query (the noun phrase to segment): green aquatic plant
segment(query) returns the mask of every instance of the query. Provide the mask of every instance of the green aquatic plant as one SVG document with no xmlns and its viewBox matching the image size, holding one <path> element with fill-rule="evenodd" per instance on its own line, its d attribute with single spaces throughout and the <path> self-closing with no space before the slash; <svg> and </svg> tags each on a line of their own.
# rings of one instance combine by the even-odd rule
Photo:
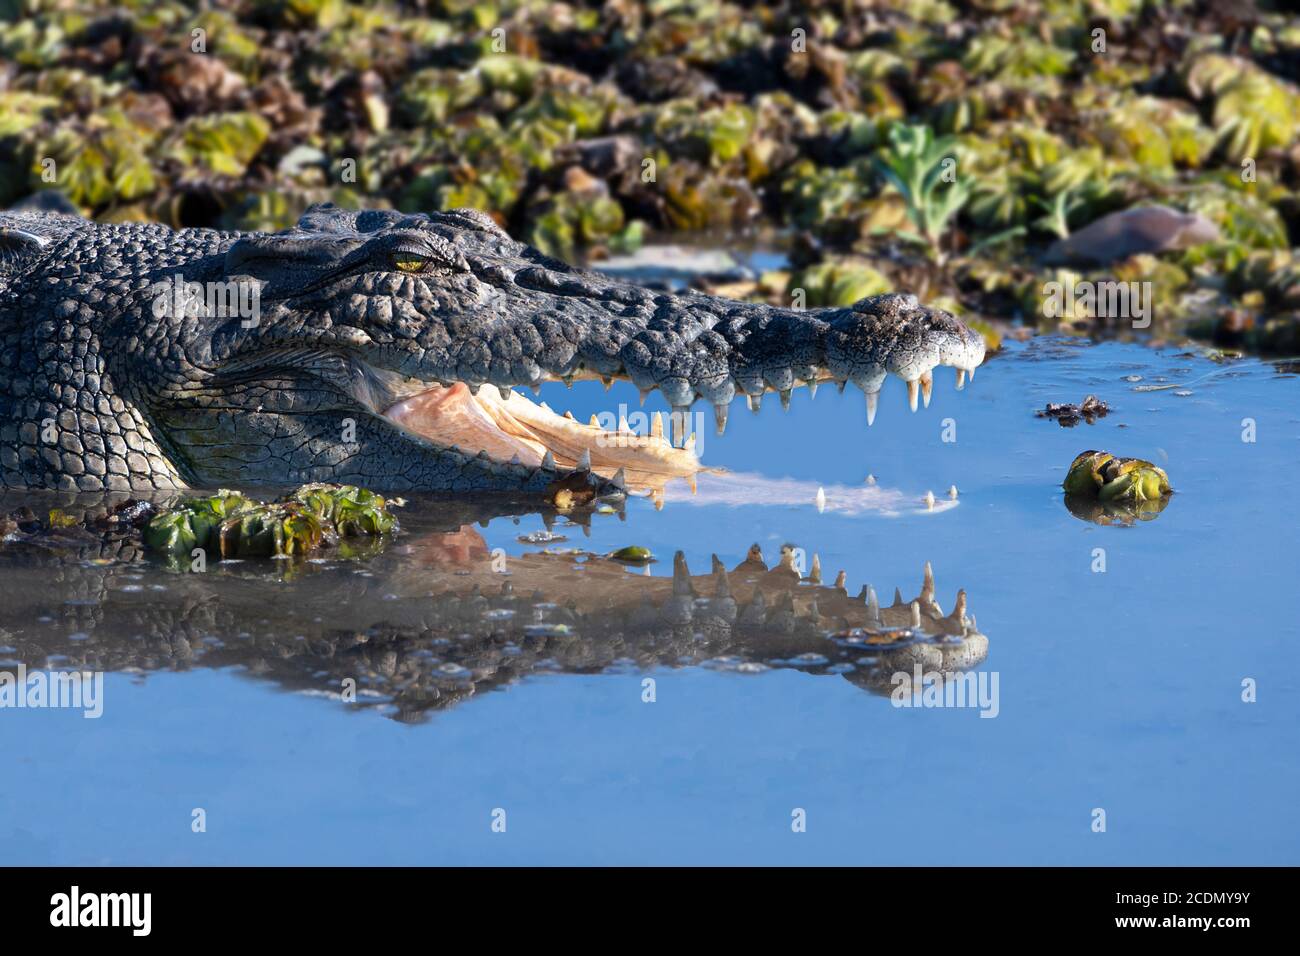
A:
<svg viewBox="0 0 1300 956">
<path fill-rule="evenodd" d="M 972 190 L 967 178 L 957 175 L 956 137 L 947 136 L 936 139 L 929 127 L 895 124 L 889 131 L 889 147 L 876 157 L 876 171 L 903 197 L 916 232 L 911 236 L 941 257 L 940 243 L 952 220 L 969 200 Z"/>
<path fill-rule="evenodd" d="M 221 558 L 282 557 L 306 554 L 344 538 L 385 536 L 396 530 L 396 521 L 383 497 L 365 489 L 347 485 L 308 484 L 276 502 L 267 503 L 246 498 L 238 492 L 222 490 L 213 495 L 185 499 L 176 506 L 156 514 L 145 527 L 143 537 L 145 549 L 171 559 L 188 558 L 196 548 Z"/>
<path fill-rule="evenodd" d="M 1173 493 L 1168 476 L 1164 470 L 1145 460 L 1130 458 L 1120 458 L 1103 451 L 1088 450 L 1078 455 L 1071 465 L 1063 484 L 1066 494 L 1098 499 L 1103 502 L 1114 501 L 1123 502 L 1154 501 Z"/>
<path fill-rule="evenodd" d="M 789 280 L 787 295 L 792 295 L 799 288 L 805 292 L 805 307 L 848 306 L 866 297 L 892 291 L 893 283 L 882 273 L 865 261 L 847 257 L 827 259 L 794 273 Z"/>
</svg>

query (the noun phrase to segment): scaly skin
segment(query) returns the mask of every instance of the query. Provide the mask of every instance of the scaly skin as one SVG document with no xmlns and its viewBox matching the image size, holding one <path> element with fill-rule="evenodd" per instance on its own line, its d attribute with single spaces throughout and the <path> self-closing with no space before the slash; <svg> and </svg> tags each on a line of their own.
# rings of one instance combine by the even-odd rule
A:
<svg viewBox="0 0 1300 956">
<path fill-rule="evenodd" d="M 65 215 L 0 213 L 0 486 L 88 491 L 335 482 L 387 490 L 541 492 L 575 472 L 601 493 L 617 493 L 622 482 L 593 475 L 581 458 L 508 461 L 430 440 L 382 413 L 436 385 L 535 386 L 543 381 L 617 377 L 663 393 L 670 405 L 683 411 L 699 397 L 713 403 L 720 429 L 733 396 L 788 391 L 800 382 L 853 381 L 867 393 L 870 417 L 887 372 L 907 380 L 914 409 L 918 391 L 928 399 L 935 364 L 956 366 L 959 384 L 984 358 L 984 341 L 950 315 L 923 307 L 910 295 L 877 296 L 848 308 L 796 311 L 702 296 L 660 294 L 572 268 L 510 239 L 486 215 L 463 210 L 419 216 L 318 206 L 293 229 L 272 235 L 183 230 L 148 224 L 103 225 Z M 179 276 L 187 283 L 234 283 L 258 289 L 261 309 L 253 324 L 223 309 L 159 314 L 158 285 Z"/>
</svg>

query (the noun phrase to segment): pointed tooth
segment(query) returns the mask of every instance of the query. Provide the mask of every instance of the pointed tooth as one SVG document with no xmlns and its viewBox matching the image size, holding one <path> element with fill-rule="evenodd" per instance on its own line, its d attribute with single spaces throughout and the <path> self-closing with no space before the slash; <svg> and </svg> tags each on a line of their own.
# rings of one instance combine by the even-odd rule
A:
<svg viewBox="0 0 1300 956">
<path fill-rule="evenodd" d="M 655 411 L 651 421 L 651 437 L 658 438 L 662 438 L 663 434 L 663 424 L 662 413 Z"/>
<path fill-rule="evenodd" d="M 569 420 L 574 421 L 576 420 L 575 417 L 571 411 L 567 411 L 564 413 L 564 417 Z"/>
<path fill-rule="evenodd" d="M 519 457 L 518 453 L 515 453 L 510 460 L 510 464 L 517 466 L 521 464 L 521 460 Z"/>
<path fill-rule="evenodd" d="M 563 376 L 562 380 L 567 388 L 570 389 L 573 387 L 573 383 L 574 379 L 572 375 Z"/>
<path fill-rule="evenodd" d="M 814 584 L 821 584 L 821 567 L 819 555 L 815 553 L 813 557 L 811 569 L 809 577 L 809 581 Z"/>
<path fill-rule="evenodd" d="M 729 413 L 729 406 L 725 404 L 715 404 L 714 409 L 716 432 L 717 436 L 723 436 L 725 432 Z"/>
<path fill-rule="evenodd" d="M 656 511 L 662 511 L 666 502 L 664 498 L 661 494 L 654 497 L 654 506 Z"/>
<path fill-rule="evenodd" d="M 932 491 L 927 491 L 924 500 L 928 509 L 933 509 L 936 500 Z"/>
<path fill-rule="evenodd" d="M 876 485 L 876 479 L 874 474 L 869 474 L 866 479 L 866 484 L 870 486 Z"/>
<path fill-rule="evenodd" d="M 837 575 L 834 583 L 834 587 L 839 590 L 843 591 L 847 593 L 847 578 L 845 570 L 840 570 Z"/>
<path fill-rule="evenodd" d="M 729 578 L 726 570 L 715 554 L 713 557 L 713 571 L 715 582 L 715 597 L 720 598 L 727 598 L 731 596 L 730 593 Z"/>
<path fill-rule="evenodd" d="M 503 401 L 509 401 L 513 393 L 511 388 L 508 386 L 500 385 L 498 389 L 500 396 Z"/>
<path fill-rule="evenodd" d="M 539 405 L 545 411 L 553 413 L 553 411 L 549 405 L 545 402 L 540 402 Z"/>
<path fill-rule="evenodd" d="M 689 406 L 675 406 L 673 410 L 671 417 L 673 435 L 671 444 L 675 447 L 684 446 L 687 432 L 690 426 L 690 417 Z"/>
<path fill-rule="evenodd" d="M 911 627 L 918 629 L 921 627 L 921 612 L 920 605 L 916 600 L 910 603 L 911 621 Z"/>
<path fill-rule="evenodd" d="M 807 379 L 807 386 L 809 390 L 809 398 L 814 400 L 819 386 L 819 381 L 815 378 Z"/>
<path fill-rule="evenodd" d="M 605 390 L 608 391 L 612 386 L 613 380 L 611 376 L 602 376 L 601 378 L 604 385 Z"/>
<path fill-rule="evenodd" d="M 907 380 L 908 400 L 911 412 L 916 412 L 918 407 L 919 389 L 919 380 Z"/>
<path fill-rule="evenodd" d="M 826 496 L 823 487 L 819 487 L 815 497 L 815 505 L 819 513 L 823 513 L 825 511 L 826 503 Z"/>
<path fill-rule="evenodd" d="M 958 623 L 964 622 L 967 612 L 967 596 L 965 590 L 961 588 L 958 592 L 955 605 L 953 611 L 950 616 L 950 619 Z"/>
<path fill-rule="evenodd" d="M 469 394 L 476 396 L 479 390 L 482 386 L 482 383 L 466 383 L 468 391 L 471 393 Z"/>
<path fill-rule="evenodd" d="M 931 371 L 926 371 L 920 378 L 920 384 L 922 399 L 924 407 L 928 408 L 931 400 L 933 385 L 933 376 Z"/>
<path fill-rule="evenodd" d="M 691 593 L 691 587 L 689 571 L 685 557 L 684 552 L 679 550 L 674 554 L 673 577 L 673 589 L 675 595 L 687 595 Z"/>
<path fill-rule="evenodd" d="M 975 375 L 975 367 L 973 366 L 966 370 L 971 382 L 973 382 Z"/>
<path fill-rule="evenodd" d="M 611 480 L 614 485 L 621 489 L 626 489 L 626 477 L 624 468 L 620 467 L 617 472 L 613 475 Z"/>
<path fill-rule="evenodd" d="M 762 393 L 752 394 L 747 396 L 748 404 L 750 411 L 756 414 L 760 413 L 762 398 Z"/>
<path fill-rule="evenodd" d="M 956 500 L 958 497 L 958 491 L 955 485 L 951 485 L 947 495 L 951 499 Z"/>
<path fill-rule="evenodd" d="M 620 433 L 628 433 L 630 430 L 626 417 L 621 407 L 618 418 L 617 431 Z"/>
<path fill-rule="evenodd" d="M 935 591 L 935 584 L 933 571 L 931 562 L 926 561 L 924 569 L 923 585 L 919 597 L 920 600 L 924 600 L 928 603 L 934 601 Z"/>
<path fill-rule="evenodd" d="M 879 391 L 865 393 L 866 398 L 867 418 L 869 427 L 873 424 L 876 416 L 880 395 Z"/>
<path fill-rule="evenodd" d="M 576 469 L 580 471 L 585 471 L 589 472 L 591 469 L 591 460 L 590 449 L 584 449 L 583 453 L 577 464 Z"/>
<path fill-rule="evenodd" d="M 868 609 L 868 613 L 871 620 L 879 622 L 880 618 L 880 610 L 878 597 L 872 586 L 866 585 L 866 601 Z"/>
<path fill-rule="evenodd" d="M 900 607 L 905 606 L 905 602 L 903 601 L 900 589 L 896 587 L 893 603 L 890 607 Z"/>
<path fill-rule="evenodd" d="M 552 452 L 548 449 L 545 454 L 540 467 L 545 470 L 556 471 L 556 463 Z"/>
<path fill-rule="evenodd" d="M 836 381 L 836 386 L 840 394 L 843 394 L 847 383 L 847 379 L 840 379 Z"/>
<path fill-rule="evenodd" d="M 789 411 L 791 400 L 792 390 L 788 388 L 780 391 L 780 401 L 784 411 Z"/>
<path fill-rule="evenodd" d="M 964 389 L 966 380 L 966 371 L 961 368 L 957 368 L 956 373 L 956 389 L 960 391 Z"/>
<path fill-rule="evenodd" d="M 588 424 L 590 428 L 600 428 L 599 421 L 597 415 L 593 414 L 590 417 Z"/>
</svg>

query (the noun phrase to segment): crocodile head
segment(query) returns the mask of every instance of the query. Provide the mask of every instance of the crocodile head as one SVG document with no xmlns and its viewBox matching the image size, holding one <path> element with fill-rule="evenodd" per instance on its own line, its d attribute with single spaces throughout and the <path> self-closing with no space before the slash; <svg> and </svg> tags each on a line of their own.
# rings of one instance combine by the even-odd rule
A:
<svg viewBox="0 0 1300 956">
<path fill-rule="evenodd" d="M 602 493 L 692 473 L 700 467 L 683 428 L 634 437 L 558 415 L 515 390 L 552 382 L 629 380 L 645 394 L 658 389 L 676 414 L 705 399 L 721 432 L 733 399 L 743 393 L 754 407 L 769 389 L 786 399 L 796 385 L 852 381 L 866 393 L 869 423 L 888 373 L 906 380 L 913 410 L 920 395 L 928 402 L 935 365 L 955 366 L 959 387 L 984 357 L 983 339 L 954 318 L 907 295 L 876 296 L 848 308 L 795 311 L 692 294 L 670 295 L 610 280 L 569 266 L 509 238 L 489 217 L 469 209 L 415 216 L 389 211 L 347 211 L 326 204 L 308 210 L 296 227 L 279 233 L 236 235 L 148 226 L 80 226 L 65 244 L 48 234 L 39 255 L 48 270 L 69 269 L 58 257 L 77 254 L 79 290 L 44 288 L 21 306 L 77 320 L 95 313 L 95 343 L 105 354 L 98 386 L 121 397 L 145 435 L 147 474 L 127 474 L 129 486 L 158 486 L 159 459 L 175 472 L 175 484 L 202 486 L 337 481 L 390 489 L 540 491 L 576 477 Z M 84 471 L 71 483 L 58 474 L 58 455 L 27 456 L 27 469 L 45 470 L 43 483 L 87 487 Z M 85 288 L 114 309 L 111 321 L 86 302 Z M 174 294 L 182 282 L 203 293 L 195 299 Z"/>
</svg>

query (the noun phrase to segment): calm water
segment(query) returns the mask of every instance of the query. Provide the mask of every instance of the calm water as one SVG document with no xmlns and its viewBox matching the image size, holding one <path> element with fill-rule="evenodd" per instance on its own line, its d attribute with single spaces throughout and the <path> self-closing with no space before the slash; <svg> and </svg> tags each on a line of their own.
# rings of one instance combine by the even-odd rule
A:
<svg viewBox="0 0 1300 956">
<path fill-rule="evenodd" d="M 1251 359 L 1220 366 L 1188 351 L 1046 339 L 1010 345 L 960 394 L 944 369 L 929 409 L 909 414 L 902 384 L 891 380 L 870 431 L 859 391 L 798 392 L 787 415 L 772 395 L 756 417 L 735 406 L 726 438 L 704 437 L 704 461 L 747 475 L 742 504 L 721 503 L 725 481 L 702 482 L 698 498 L 673 496 L 661 512 L 642 500 L 592 521 L 589 538 L 561 520 L 553 530 L 594 553 L 643 544 L 660 557 L 645 577 L 583 578 L 518 538 L 545 528 L 538 514 L 498 514 L 412 500 L 400 539 L 377 559 L 273 569 L 246 564 L 195 575 L 100 563 L 7 558 L 0 565 L 0 668 L 94 662 L 106 669 L 102 718 L 57 709 L 0 710 L 0 861 L 8 863 L 1274 863 L 1300 863 L 1300 796 L 1296 520 L 1291 488 L 1300 447 L 1296 376 Z M 963 587 L 988 648 L 976 671 L 997 677 L 997 717 L 985 720 L 975 708 L 898 708 L 867 676 L 874 658 L 848 645 L 763 637 L 723 648 L 706 633 L 619 638 L 595 625 L 556 631 L 564 609 L 507 615 L 500 596 L 452 605 L 428 597 L 469 582 L 495 548 L 518 583 L 515 608 L 532 608 L 532 589 L 597 616 L 637 606 L 642 592 L 662 614 L 677 549 L 696 576 L 708 574 L 712 553 L 733 569 L 756 542 L 773 565 L 784 543 L 818 555 L 827 584 L 844 568 L 850 595 L 870 581 L 887 605 L 897 585 L 910 601 L 930 560 L 945 614 Z M 1168 469 L 1177 493 L 1157 519 L 1128 527 L 1096 525 L 1067 512 L 1057 488 L 1073 455 L 1090 447 L 1149 458 Z M 611 390 L 547 387 L 542 398 L 581 417 L 638 401 L 631 385 Z M 1113 405 L 1109 418 L 1068 430 L 1031 414 L 1048 401 L 1078 401 L 1093 391 Z M 959 486 L 957 506 L 927 511 L 920 497 Z M 361 674 L 358 704 L 337 699 L 340 678 Z M 1257 703 L 1241 702 L 1243 679 L 1257 680 Z M 1106 810 L 1106 833 L 1092 833 L 1094 807 Z M 194 808 L 206 812 L 206 833 L 191 832 Z M 1254 419 L 1257 441 L 1242 442 L 1244 418 Z M 792 832 L 794 810 L 806 813 L 806 832 Z M 492 832 L 495 810 L 505 811 L 506 832 Z M 645 677 L 654 678 L 655 702 L 643 701 Z"/>
</svg>

